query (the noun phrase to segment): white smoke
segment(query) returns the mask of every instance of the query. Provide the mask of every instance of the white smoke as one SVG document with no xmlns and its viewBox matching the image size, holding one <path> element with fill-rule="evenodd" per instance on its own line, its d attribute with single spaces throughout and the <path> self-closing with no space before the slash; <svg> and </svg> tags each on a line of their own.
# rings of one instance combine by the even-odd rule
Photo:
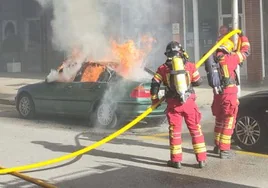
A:
<svg viewBox="0 0 268 188">
<path fill-rule="evenodd" d="M 110 54 L 110 39 L 114 39 L 119 43 L 123 43 L 130 39 L 134 41 L 138 49 L 142 46 L 141 37 L 145 34 L 152 36 L 157 40 L 157 44 L 153 46 L 153 50 L 148 56 L 143 59 L 144 63 L 142 66 L 139 64 L 131 69 L 129 78 L 136 80 L 153 77 L 143 70 L 145 65 L 155 71 L 158 66 L 164 62 L 164 50 L 166 45 L 171 39 L 171 25 L 166 21 L 166 26 L 160 24 L 162 19 L 168 20 L 169 12 L 169 2 L 161 0 L 144 0 L 140 1 L 136 0 L 36 0 L 44 7 L 53 7 L 53 19 L 51 23 L 53 34 L 53 43 L 54 49 L 70 54 L 74 47 L 82 51 L 82 56 L 74 60 L 80 65 L 85 59 L 89 59 L 95 61 L 103 60 L 106 54 Z M 50 81 L 59 78 L 53 70 L 50 75 Z M 121 85 L 122 91 L 124 90 L 124 84 Z M 111 96 L 109 93 L 104 96 Z M 72 76 L 67 75 L 68 79 Z M 113 58 L 108 61 L 114 61 Z M 103 6 L 105 3 L 107 7 Z M 113 6 L 117 4 L 118 6 Z"/>
<path fill-rule="evenodd" d="M 62 51 L 69 52 L 74 48 L 77 47 L 81 48 L 82 51 L 85 56 L 89 57 L 93 60 L 100 59 L 103 55 L 107 51 L 108 43 L 103 33 L 103 29 L 105 24 L 105 20 L 101 15 L 101 10 L 98 5 L 99 0 L 77 0 L 73 1 L 67 0 L 37 0 L 42 6 L 53 5 L 53 10 L 54 18 L 51 24 L 53 32 L 53 42 L 55 49 Z"/>
<path fill-rule="evenodd" d="M 159 24 L 161 19 L 166 19 L 169 14 L 169 3 L 161 0 L 145 0 L 141 1 L 133 0 L 36 0 L 44 7 L 53 6 L 53 10 L 54 18 L 51 23 L 53 34 L 53 40 L 54 48 L 60 51 L 65 51 L 68 55 L 73 48 L 79 48 L 83 53 L 83 55 L 79 61 L 83 61 L 87 58 L 98 61 L 103 59 L 105 55 L 110 52 L 110 43 L 109 39 L 116 38 L 118 42 L 124 42 L 129 39 L 134 40 L 137 46 L 140 47 L 141 41 L 140 43 L 141 35 L 148 34 L 156 38 L 157 44 L 153 46 L 153 51 L 144 60 L 145 63 L 154 70 L 159 65 L 164 62 L 164 48 L 170 39 L 167 39 L 171 32 L 171 26 L 163 26 Z M 135 72 L 134 73 L 138 78 L 144 76 L 136 73 L 143 73 L 143 67 L 134 67 Z M 107 27 L 109 31 L 116 31 L 117 36 L 111 36 L 111 33 L 107 32 Z M 117 4 L 120 6 L 109 6 L 109 4 Z M 103 5 L 108 4 L 108 9 Z M 109 59 L 112 61 L 116 59 Z M 154 57 L 160 57 L 157 59 Z"/>
</svg>

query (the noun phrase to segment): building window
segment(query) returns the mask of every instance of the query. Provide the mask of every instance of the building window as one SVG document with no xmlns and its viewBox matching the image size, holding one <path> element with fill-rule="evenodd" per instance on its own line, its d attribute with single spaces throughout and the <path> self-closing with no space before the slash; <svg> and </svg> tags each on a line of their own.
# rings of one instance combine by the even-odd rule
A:
<svg viewBox="0 0 268 188">
<path fill-rule="evenodd" d="M 2 30 L 3 36 L 3 40 L 4 40 L 10 36 L 13 36 L 17 34 L 17 25 L 16 21 L 12 20 L 6 20 L 4 21 L 3 22 L 3 32 Z"/>
<path fill-rule="evenodd" d="M 186 32 L 186 49 L 188 53 L 192 60 L 194 60 L 195 59 L 194 54 L 194 30 L 193 9 L 193 1 L 191 0 L 185 0 L 185 18 L 186 26 L 185 24 Z"/>
<path fill-rule="evenodd" d="M 41 33 L 40 20 L 38 19 L 30 19 L 32 20 L 27 20 L 26 29 L 27 27 L 26 34 L 26 51 L 37 50 L 35 49 L 40 49 L 41 39 Z"/>
<path fill-rule="evenodd" d="M 3 37 L 2 50 L 4 52 L 19 52 L 22 50 L 23 46 L 23 44 L 21 39 L 17 34 L 17 25 L 16 21 L 10 20 L 4 20 L 3 22 L 2 33 Z"/>
<path fill-rule="evenodd" d="M 33 0 L 23 0 L 22 7 L 22 13 L 24 17 L 28 18 L 32 18 L 38 16 L 40 13 L 41 8 L 37 1 Z"/>
<path fill-rule="evenodd" d="M 221 0 L 222 10 L 222 14 L 232 14 L 232 4 L 233 0 Z M 242 9 L 243 11 L 242 4 L 242 0 L 239 0 L 238 3 L 239 14 L 242 14 L 243 13 Z"/>
</svg>

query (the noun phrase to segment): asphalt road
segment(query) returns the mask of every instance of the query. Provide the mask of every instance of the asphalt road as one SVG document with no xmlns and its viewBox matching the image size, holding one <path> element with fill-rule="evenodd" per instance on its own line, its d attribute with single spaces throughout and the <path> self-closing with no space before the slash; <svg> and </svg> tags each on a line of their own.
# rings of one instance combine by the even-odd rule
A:
<svg viewBox="0 0 268 188">
<path fill-rule="evenodd" d="M 168 142 L 166 134 L 159 134 L 153 135 L 152 131 L 147 137 L 143 134 L 130 132 L 82 156 L 50 166 L 42 167 L 44 168 L 30 170 L 24 173 L 29 176 L 45 180 L 59 187 L 66 188 L 86 188 L 91 187 L 116 188 L 137 187 L 141 188 L 184 187 L 190 188 L 197 187 L 226 187 L 230 188 L 234 187 L 268 187 L 268 155 L 262 154 L 249 153 L 241 151 L 236 152 L 236 158 L 229 160 L 221 160 L 216 155 L 209 153 L 208 166 L 204 169 L 197 169 L 189 135 L 185 133 L 183 136 L 183 168 L 179 170 L 166 167 L 166 162 L 169 158 Z M 50 159 L 64 155 L 82 148 L 95 142 L 107 136 L 108 132 L 98 130 L 94 132 L 86 127 L 86 123 L 82 120 L 72 119 L 44 117 L 34 120 L 23 120 L 18 117 L 14 107 L 0 105 L 0 131 L 1 135 L 0 144 L 0 166 L 11 167 L 23 165 Z M 36 186 L 10 175 L 0 175 L 0 188 L 31 188 Z M 205 136 L 207 143 L 207 147 L 209 151 L 212 149 L 212 133 L 207 130 Z"/>
</svg>

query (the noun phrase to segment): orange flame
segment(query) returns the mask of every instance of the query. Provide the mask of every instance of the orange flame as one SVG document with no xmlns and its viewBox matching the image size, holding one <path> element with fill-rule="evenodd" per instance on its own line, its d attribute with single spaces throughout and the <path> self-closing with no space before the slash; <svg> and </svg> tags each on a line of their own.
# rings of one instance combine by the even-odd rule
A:
<svg viewBox="0 0 268 188">
<path fill-rule="evenodd" d="M 81 82 L 97 82 L 97 81 L 99 78 L 102 72 L 104 72 L 105 68 L 104 65 L 102 65 L 94 63 L 88 62 L 90 63 L 87 63 L 86 67 L 83 73 L 81 80 Z"/>
<path fill-rule="evenodd" d="M 141 67 L 146 57 L 152 49 L 153 44 L 156 40 L 149 36 L 145 35 L 141 37 L 140 43 L 140 47 L 138 47 L 133 40 L 129 40 L 122 44 L 117 43 L 115 40 L 111 40 L 111 44 L 112 54 L 113 58 L 118 59 L 119 59 L 119 64 L 111 62 L 110 61 L 112 58 L 109 58 L 109 56 L 103 57 L 102 61 L 98 62 L 92 62 L 87 60 L 86 59 L 87 63 L 83 65 L 84 70 L 81 78 L 81 82 L 96 82 L 101 74 L 105 69 L 105 65 L 109 64 L 120 74 L 126 78 L 131 73 L 130 71 L 134 68 Z M 58 69 L 59 72 L 62 71 L 64 66 L 68 66 L 69 67 L 76 63 L 79 58 L 83 55 L 81 49 L 75 46 L 72 51 L 69 57 L 62 64 Z"/>
<path fill-rule="evenodd" d="M 114 40 L 111 42 L 112 46 L 112 51 L 114 55 L 115 56 L 119 59 L 121 64 L 120 65 L 119 69 L 117 71 L 123 75 L 121 76 L 127 77 L 127 76 L 133 68 L 141 67 L 142 64 L 145 59 L 145 58 L 152 49 L 152 46 L 155 41 L 155 39 L 151 37 L 144 35 L 141 39 L 141 43 L 140 48 L 138 48 L 133 40 L 129 40 L 125 43 L 123 44 L 119 44 L 114 41 Z"/>
</svg>

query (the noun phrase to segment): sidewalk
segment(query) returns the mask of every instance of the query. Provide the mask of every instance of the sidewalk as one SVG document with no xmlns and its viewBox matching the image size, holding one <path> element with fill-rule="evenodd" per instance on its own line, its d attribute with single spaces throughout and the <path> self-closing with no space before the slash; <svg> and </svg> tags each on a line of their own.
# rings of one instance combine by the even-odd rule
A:
<svg viewBox="0 0 268 188">
<path fill-rule="evenodd" d="M 23 86 L 29 84 L 31 84 L 43 81 L 47 75 L 46 73 L 1 73 L 0 71 L 0 104 L 14 105 L 15 101 L 15 97 L 18 89 Z M 198 97 L 197 100 L 198 106 L 201 107 L 201 108 L 211 104 L 213 97 L 212 91 L 211 89 L 207 84 L 205 78 L 204 80 L 204 84 L 200 87 L 195 88 Z M 244 85 L 242 85 L 242 90 L 241 94 L 242 96 L 259 90 L 263 90 L 268 89 L 268 86 L 255 87 Z"/>
<path fill-rule="evenodd" d="M 18 89 L 24 85 L 36 83 L 44 80 L 46 76 L 46 74 L 42 73 L 1 73 L 0 71 L 0 104 L 13 105 L 15 104 L 15 97 Z"/>
</svg>

